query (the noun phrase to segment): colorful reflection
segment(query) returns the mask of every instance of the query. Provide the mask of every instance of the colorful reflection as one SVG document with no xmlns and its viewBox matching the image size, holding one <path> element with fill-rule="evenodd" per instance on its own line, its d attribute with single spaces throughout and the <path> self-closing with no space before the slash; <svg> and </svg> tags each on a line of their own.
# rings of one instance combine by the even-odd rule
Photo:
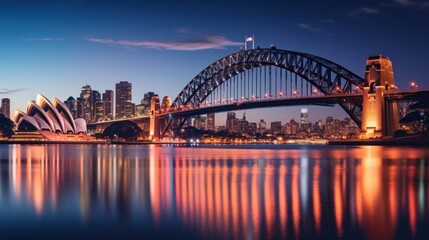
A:
<svg viewBox="0 0 429 240">
<path fill-rule="evenodd" d="M 138 228 L 140 223 L 158 229 L 174 225 L 198 238 L 243 239 L 320 238 L 329 239 L 354 237 L 365 239 L 421 238 L 427 236 L 429 219 L 429 150 L 416 148 L 363 147 L 337 148 L 329 147 L 277 149 L 189 148 L 179 147 L 111 145 L 5 145 L 1 147 L 2 155 L 7 151 L 8 161 L 1 160 L 0 185 L 0 212 L 8 208 L 16 209 L 17 217 L 25 211 L 25 216 L 34 215 L 40 222 L 48 215 L 54 215 L 58 218 L 88 224 L 96 223 L 103 225 L 110 220 L 124 222 Z M 22 210 L 15 206 L 25 206 Z"/>
</svg>

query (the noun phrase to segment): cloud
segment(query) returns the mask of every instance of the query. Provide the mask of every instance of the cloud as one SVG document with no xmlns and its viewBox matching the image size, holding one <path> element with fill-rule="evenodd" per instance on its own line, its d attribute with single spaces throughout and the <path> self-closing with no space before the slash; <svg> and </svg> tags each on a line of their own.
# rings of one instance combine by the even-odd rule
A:
<svg viewBox="0 0 429 240">
<path fill-rule="evenodd" d="M 29 38 L 25 39 L 20 39 L 20 41 L 34 42 L 39 41 L 62 41 L 65 39 L 61 38 Z"/>
<path fill-rule="evenodd" d="M 21 91 L 25 90 L 25 88 L 11 89 L 0 88 L 0 94 L 8 94 Z"/>
<path fill-rule="evenodd" d="M 307 24 L 303 23 L 297 23 L 296 26 L 297 26 L 305 30 L 306 30 L 317 33 L 323 33 L 326 31 L 320 30 L 322 29 L 315 28 Z"/>
<path fill-rule="evenodd" d="M 379 13 L 380 12 L 379 9 L 372 7 L 360 7 L 355 10 L 350 12 L 347 14 L 345 15 L 352 17 L 360 17 L 362 15 L 374 15 Z"/>
<path fill-rule="evenodd" d="M 429 7 L 429 1 L 423 1 L 405 0 L 394 0 L 394 3 L 401 6 L 408 7 L 412 7 L 428 9 Z"/>
<path fill-rule="evenodd" d="M 358 9 L 359 12 L 369 14 L 375 14 L 379 13 L 379 10 L 375 8 L 366 7 L 362 7 Z"/>
<path fill-rule="evenodd" d="M 229 46 L 241 46 L 244 44 L 241 42 L 237 42 L 229 40 L 223 36 L 217 35 L 201 35 L 192 33 L 187 29 L 182 29 L 178 32 L 183 33 L 190 35 L 194 35 L 195 39 L 194 40 L 180 41 L 148 41 L 126 40 L 117 40 L 101 38 L 85 38 L 85 40 L 95 43 L 104 44 L 112 46 L 120 46 L 128 48 L 149 48 L 153 49 L 176 50 L 191 51 L 213 49 L 223 49 Z"/>
</svg>

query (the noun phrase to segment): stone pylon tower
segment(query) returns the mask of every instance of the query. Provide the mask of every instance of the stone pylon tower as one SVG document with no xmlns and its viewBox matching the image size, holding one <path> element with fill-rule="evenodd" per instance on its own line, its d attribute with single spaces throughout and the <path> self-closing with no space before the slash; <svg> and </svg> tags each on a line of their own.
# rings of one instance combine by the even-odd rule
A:
<svg viewBox="0 0 429 240">
<path fill-rule="evenodd" d="M 152 140 L 158 140 L 159 138 L 159 125 L 156 120 L 155 115 L 156 113 L 159 109 L 159 97 L 158 95 L 154 95 L 151 100 L 150 109 L 150 121 L 149 138 Z"/>
<path fill-rule="evenodd" d="M 366 138 L 388 136 L 392 136 L 395 130 L 399 129 L 399 116 L 397 103 L 388 101 L 385 100 L 384 95 L 387 91 L 392 91 L 396 89 L 392 64 L 389 58 L 381 55 L 370 56 L 366 62 L 366 68 L 365 75 L 366 85 L 364 86 L 363 97 L 362 123 L 361 128 L 361 138 Z"/>
</svg>

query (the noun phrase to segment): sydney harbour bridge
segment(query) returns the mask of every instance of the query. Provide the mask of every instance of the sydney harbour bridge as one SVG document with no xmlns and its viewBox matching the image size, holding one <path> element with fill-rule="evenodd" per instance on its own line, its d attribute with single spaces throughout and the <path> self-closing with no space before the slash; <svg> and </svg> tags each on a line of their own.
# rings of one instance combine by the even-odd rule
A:
<svg viewBox="0 0 429 240">
<path fill-rule="evenodd" d="M 151 116 L 130 119 L 138 123 L 149 122 L 150 138 L 155 139 L 161 139 L 166 136 L 174 137 L 190 117 L 199 115 L 237 110 L 284 106 L 313 105 L 332 106 L 338 104 L 361 129 L 363 138 L 392 135 L 399 127 L 399 121 L 400 113 L 404 114 L 400 107 L 401 101 L 406 100 L 413 96 L 417 91 L 399 91 L 395 85 L 392 64 L 388 58 L 381 55 L 368 57 L 365 72 L 365 78 L 361 77 L 342 66 L 324 58 L 309 54 L 273 48 L 261 49 L 242 50 L 222 58 L 212 63 L 195 76 L 180 92 L 171 105 L 156 111 L 154 102 L 151 108 Z M 93 123 L 91 127 L 105 128 L 109 123 Z"/>
</svg>

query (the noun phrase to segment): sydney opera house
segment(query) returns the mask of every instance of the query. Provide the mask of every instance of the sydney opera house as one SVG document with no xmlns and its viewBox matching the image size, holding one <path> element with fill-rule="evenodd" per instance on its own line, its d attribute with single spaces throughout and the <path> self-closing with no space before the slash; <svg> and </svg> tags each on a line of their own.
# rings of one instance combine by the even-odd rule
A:
<svg viewBox="0 0 429 240">
<path fill-rule="evenodd" d="M 14 140 L 22 140 L 31 141 L 35 140 L 46 141 L 85 141 L 92 140 L 92 138 L 86 135 L 87 129 L 86 122 L 83 118 L 74 119 L 71 113 L 65 104 L 55 97 L 52 103 L 45 97 L 42 95 L 38 94 L 36 101 L 30 101 L 27 105 L 26 113 L 22 111 L 15 111 L 14 121 L 16 124 L 16 130 L 17 134 L 13 136 Z"/>
</svg>

